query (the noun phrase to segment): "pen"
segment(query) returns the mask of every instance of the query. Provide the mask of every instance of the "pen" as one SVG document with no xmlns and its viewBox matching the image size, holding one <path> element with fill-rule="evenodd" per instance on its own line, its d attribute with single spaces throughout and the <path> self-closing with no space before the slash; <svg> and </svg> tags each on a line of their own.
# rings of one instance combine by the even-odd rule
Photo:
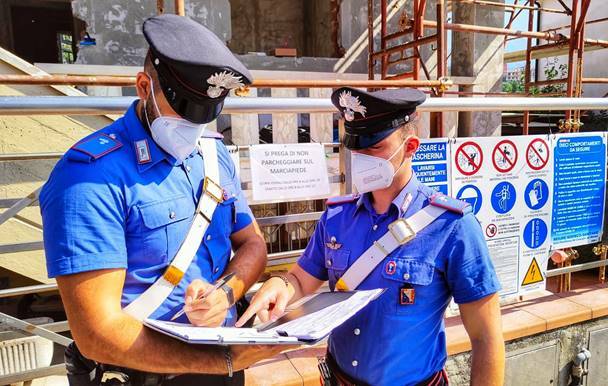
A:
<svg viewBox="0 0 608 386">
<path fill-rule="evenodd" d="M 212 288 L 205 292 L 195 300 L 202 300 L 213 292 L 221 287 L 229 281 L 235 274 L 235 272 L 233 272 L 220 279 L 214 284 Z M 185 312 L 184 308 L 183 308 L 175 314 L 171 319 L 171 321 L 172 321 L 183 315 Z"/>
</svg>

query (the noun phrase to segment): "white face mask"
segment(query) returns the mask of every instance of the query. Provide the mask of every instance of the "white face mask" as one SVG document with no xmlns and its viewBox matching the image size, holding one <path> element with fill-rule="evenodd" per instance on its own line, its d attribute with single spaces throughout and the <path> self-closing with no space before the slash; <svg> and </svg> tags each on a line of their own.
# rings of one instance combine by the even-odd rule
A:
<svg viewBox="0 0 608 386">
<path fill-rule="evenodd" d="M 150 76 L 150 81 L 152 97 L 158 117 L 150 124 L 146 107 L 146 101 L 144 101 L 144 112 L 154 141 L 164 150 L 181 163 L 195 150 L 197 143 L 207 124 L 196 124 L 182 118 L 165 116 L 162 116 L 158 107 L 154 94 L 152 79 Z"/>
<path fill-rule="evenodd" d="M 394 177 L 404 163 L 402 163 L 396 171 L 391 161 L 407 141 L 409 138 L 408 136 L 388 159 L 357 153 L 352 153 L 351 157 L 352 174 L 353 182 L 358 192 L 362 194 L 372 191 L 384 189 L 391 185 Z"/>
</svg>

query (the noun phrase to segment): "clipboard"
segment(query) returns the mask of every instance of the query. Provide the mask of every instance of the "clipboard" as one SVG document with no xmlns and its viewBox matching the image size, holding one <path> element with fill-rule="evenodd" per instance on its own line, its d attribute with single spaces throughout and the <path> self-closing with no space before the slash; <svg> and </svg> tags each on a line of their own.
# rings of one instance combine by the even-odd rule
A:
<svg viewBox="0 0 608 386">
<path fill-rule="evenodd" d="M 154 330 L 187 343 L 193 344 L 232 345 L 262 344 L 313 345 L 324 339 L 335 329 L 381 295 L 384 289 L 343 292 L 323 292 L 306 297 L 292 304 L 280 318 L 273 322 L 261 324 L 254 328 L 220 327 L 216 328 L 198 327 L 187 324 L 146 319 L 143 324 Z"/>
</svg>

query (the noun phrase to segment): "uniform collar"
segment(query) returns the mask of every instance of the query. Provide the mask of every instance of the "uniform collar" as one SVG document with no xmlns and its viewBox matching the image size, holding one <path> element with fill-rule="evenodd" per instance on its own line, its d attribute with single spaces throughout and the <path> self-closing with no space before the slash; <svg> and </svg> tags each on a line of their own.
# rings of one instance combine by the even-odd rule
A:
<svg viewBox="0 0 608 386">
<path fill-rule="evenodd" d="M 158 146 L 149 133 L 144 127 L 137 114 L 137 110 L 136 108 L 138 101 L 134 101 L 127 111 L 124 116 L 125 125 L 134 151 L 136 161 L 138 164 L 138 170 L 140 173 L 144 172 L 161 161 L 165 160 L 174 166 L 176 162 L 175 159 L 165 152 Z M 139 161 L 137 154 L 136 142 L 144 140 L 147 144 L 148 150 L 150 157 L 150 161 L 144 163 Z"/>
<path fill-rule="evenodd" d="M 414 199 L 420 186 L 420 183 L 413 171 L 412 176 L 409 182 L 404 187 L 400 193 L 393 199 L 392 204 L 397 210 L 399 214 L 399 218 L 403 216 L 409 205 L 406 200 L 410 202 Z M 360 196 L 356 204 L 357 206 L 357 210 L 364 206 L 370 213 L 376 213 L 371 202 L 371 191 Z"/>
</svg>

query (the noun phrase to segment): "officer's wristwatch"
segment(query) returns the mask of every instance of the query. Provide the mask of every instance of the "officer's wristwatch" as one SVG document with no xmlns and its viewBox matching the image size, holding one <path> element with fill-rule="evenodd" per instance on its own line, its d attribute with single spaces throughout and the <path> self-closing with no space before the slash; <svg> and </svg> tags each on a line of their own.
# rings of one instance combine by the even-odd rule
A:
<svg viewBox="0 0 608 386">
<path fill-rule="evenodd" d="M 219 288 L 221 289 L 225 292 L 230 306 L 234 305 L 235 303 L 233 291 L 231 287 L 226 283 Z"/>
</svg>

